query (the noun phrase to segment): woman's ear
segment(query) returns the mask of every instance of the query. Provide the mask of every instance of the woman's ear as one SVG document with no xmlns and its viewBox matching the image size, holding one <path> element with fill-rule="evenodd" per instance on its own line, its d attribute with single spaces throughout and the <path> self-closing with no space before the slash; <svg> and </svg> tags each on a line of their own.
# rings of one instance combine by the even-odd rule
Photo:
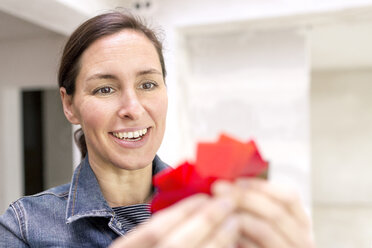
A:
<svg viewBox="0 0 372 248">
<path fill-rule="evenodd" d="M 72 101 L 72 95 L 68 95 L 65 88 L 64 87 L 60 87 L 60 94 L 62 102 L 64 113 L 69 122 L 73 124 L 80 124 L 79 120 L 77 117 Z"/>
</svg>

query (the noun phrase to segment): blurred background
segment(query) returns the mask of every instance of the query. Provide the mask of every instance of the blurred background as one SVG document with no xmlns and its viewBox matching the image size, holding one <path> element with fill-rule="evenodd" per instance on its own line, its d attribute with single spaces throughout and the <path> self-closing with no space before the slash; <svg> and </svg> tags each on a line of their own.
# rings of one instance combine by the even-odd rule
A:
<svg viewBox="0 0 372 248">
<path fill-rule="evenodd" d="M 168 164 L 175 165 L 186 159 L 193 160 L 197 141 L 214 141 L 220 132 L 225 132 L 243 141 L 255 138 L 264 157 L 271 162 L 270 181 L 291 185 L 298 191 L 313 220 L 318 248 L 371 248 L 372 242 L 372 125 L 372 1 L 350 0 L 229 0 L 74 0 L 0 0 L 0 212 L 4 211 L 9 203 L 21 196 L 31 194 L 69 181 L 74 167 L 79 163 L 80 155 L 73 143 L 72 134 L 76 128 L 66 121 L 62 111 L 56 79 L 58 64 L 64 42 L 74 29 L 87 18 L 117 7 L 126 8 L 146 18 L 151 27 L 161 27 L 163 31 L 168 78 L 169 108 L 166 135 L 159 154 Z"/>
</svg>

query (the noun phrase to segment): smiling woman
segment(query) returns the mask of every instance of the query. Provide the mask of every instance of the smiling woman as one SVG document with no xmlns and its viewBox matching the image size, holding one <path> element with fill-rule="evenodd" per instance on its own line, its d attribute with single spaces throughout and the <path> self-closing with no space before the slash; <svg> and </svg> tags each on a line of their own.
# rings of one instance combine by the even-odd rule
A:
<svg viewBox="0 0 372 248">
<path fill-rule="evenodd" d="M 165 68 L 161 44 L 154 32 L 147 27 L 138 19 L 127 13 L 111 12 L 93 18 L 82 24 L 71 36 L 66 44 L 62 58 L 58 77 L 63 108 L 66 118 L 73 124 L 80 124 L 81 128 L 76 134 L 77 140 L 82 152 L 83 160 L 75 171 L 71 183 L 51 189 L 34 196 L 24 197 L 13 203 L 6 213 L 0 219 L 1 247 L 10 245 L 20 247 L 29 245 L 37 247 L 54 246 L 60 247 L 83 246 L 107 246 L 119 235 L 123 235 L 139 223 L 146 219 L 140 216 L 149 216 L 148 202 L 153 192 L 152 176 L 167 167 L 156 155 L 164 136 L 167 108 L 167 94 L 165 82 Z"/>
<path fill-rule="evenodd" d="M 120 248 L 183 247 L 192 248 L 215 247 L 260 247 L 264 248 L 289 247 L 312 248 L 311 225 L 297 197 L 293 196 L 292 192 L 280 189 L 264 181 L 241 179 L 234 183 L 217 181 L 213 186 L 212 196 L 194 195 L 156 214 L 151 218 L 148 204 L 153 194 L 152 176 L 168 167 L 156 154 L 161 144 L 164 134 L 168 101 L 165 79 L 166 74 L 162 52 L 162 46 L 153 31 L 131 15 L 118 12 L 111 12 L 93 18 L 85 22 L 72 34 L 65 47 L 58 77 L 61 97 L 65 116 L 73 124 L 80 124 L 81 128 L 76 135 L 83 157 L 81 164 L 75 169 L 71 182 L 34 195 L 24 197 L 12 203 L 6 212 L 0 218 L 0 247 L 108 247 L 117 237 L 126 235 L 113 243 L 111 247 Z M 138 225 L 147 220 L 146 225 Z M 136 232 L 130 232 L 132 228 L 136 228 Z"/>
<path fill-rule="evenodd" d="M 98 179 L 102 188 L 107 192 L 105 181 L 111 180 L 110 184 L 117 183 L 115 200 L 111 199 L 111 194 L 104 196 L 112 206 L 122 206 L 128 204 L 142 203 L 147 197 L 151 189 L 151 180 L 144 184 L 141 180 L 132 182 L 137 190 L 143 190 L 133 199 L 128 198 L 125 190 L 121 191 L 123 179 L 120 177 L 126 177 L 127 172 L 142 178 L 150 178 L 152 174 L 151 164 L 160 145 L 164 134 L 167 108 L 167 95 L 159 57 L 154 46 L 142 32 L 128 29 L 99 39 L 92 44 L 85 50 L 80 59 L 80 66 L 75 85 L 75 93 L 68 95 L 64 86 L 60 89 L 65 115 L 71 123 L 81 125 L 84 135 L 88 152 L 89 162 Z"/>
</svg>

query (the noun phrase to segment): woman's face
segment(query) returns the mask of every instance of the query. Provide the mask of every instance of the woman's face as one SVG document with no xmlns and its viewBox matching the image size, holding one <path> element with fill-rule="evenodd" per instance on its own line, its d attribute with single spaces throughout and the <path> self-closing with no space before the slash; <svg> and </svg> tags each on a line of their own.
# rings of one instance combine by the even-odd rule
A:
<svg viewBox="0 0 372 248">
<path fill-rule="evenodd" d="M 82 55 L 80 62 L 80 70 L 76 80 L 76 86 L 74 96 L 64 96 L 69 101 L 67 108 L 64 100 L 65 113 L 70 122 L 81 125 L 84 132 L 87 145 L 90 163 L 96 165 L 113 165 L 119 168 L 131 170 L 143 168 L 151 163 L 162 141 L 164 135 L 167 109 L 167 92 L 158 55 L 154 46 L 142 33 L 132 30 L 124 30 L 118 33 L 96 40 Z"/>
</svg>

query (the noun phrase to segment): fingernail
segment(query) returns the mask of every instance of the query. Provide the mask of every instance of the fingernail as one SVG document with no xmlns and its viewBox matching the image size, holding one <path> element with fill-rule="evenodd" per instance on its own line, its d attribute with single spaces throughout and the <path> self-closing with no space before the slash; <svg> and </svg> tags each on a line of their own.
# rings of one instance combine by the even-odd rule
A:
<svg viewBox="0 0 372 248">
<path fill-rule="evenodd" d="M 233 187 L 232 187 L 231 183 L 230 183 L 226 181 L 218 181 L 213 184 L 212 189 L 213 193 L 217 195 L 224 195 L 229 194 L 233 191 Z"/>
<path fill-rule="evenodd" d="M 251 183 L 250 179 L 240 178 L 236 180 L 236 185 L 242 187 L 246 188 L 250 186 L 251 184 Z"/>
</svg>

